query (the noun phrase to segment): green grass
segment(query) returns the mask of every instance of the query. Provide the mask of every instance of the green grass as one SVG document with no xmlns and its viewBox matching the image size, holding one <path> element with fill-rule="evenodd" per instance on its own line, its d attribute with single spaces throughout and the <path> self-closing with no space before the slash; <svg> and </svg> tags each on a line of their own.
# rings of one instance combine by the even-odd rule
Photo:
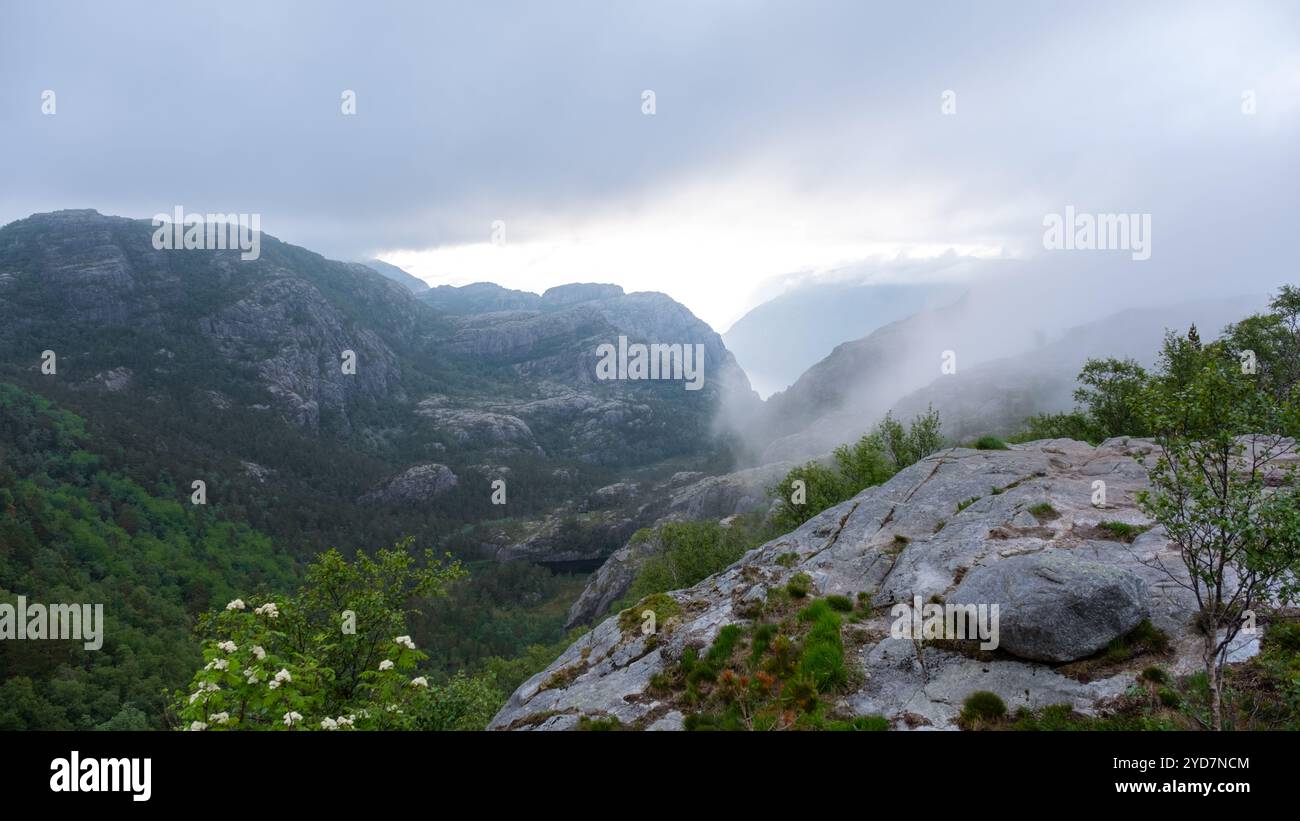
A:
<svg viewBox="0 0 1300 821">
<path fill-rule="evenodd" d="M 619 625 L 625 634 L 639 632 L 642 624 L 642 614 L 648 610 L 654 612 L 657 632 L 670 617 L 680 614 L 681 608 L 676 600 L 664 593 L 656 593 L 645 597 L 631 607 L 624 610 L 619 614 Z"/>
<path fill-rule="evenodd" d="M 742 638 L 742 631 L 739 626 L 732 624 L 722 627 L 705 657 L 706 663 L 716 668 L 720 668 L 728 662 L 735 648 Z"/>
<path fill-rule="evenodd" d="M 960 716 L 961 723 L 964 727 L 971 728 L 978 727 L 985 723 L 999 721 L 1006 715 L 1007 709 L 1004 701 L 996 694 L 989 691 L 977 691 L 972 693 L 965 699 Z"/>
<path fill-rule="evenodd" d="M 831 595 L 826 598 L 827 603 L 835 610 L 841 612 L 851 612 L 854 608 L 853 602 L 849 597 L 841 595 Z"/>
<path fill-rule="evenodd" d="M 972 448 L 979 450 L 1005 450 L 1009 449 L 1006 443 L 998 437 L 990 435 L 986 435 L 981 437 L 974 442 Z"/>
<path fill-rule="evenodd" d="M 788 594 L 794 598 L 804 598 L 811 592 L 812 580 L 810 576 L 806 573 L 798 573 L 790 579 L 785 588 Z"/>
<path fill-rule="evenodd" d="M 614 731 L 626 729 L 617 717 L 599 718 L 591 718 L 584 715 L 579 717 L 576 729 L 580 731 Z"/>
<path fill-rule="evenodd" d="M 972 497 L 959 503 L 957 507 L 957 513 L 961 512 L 976 502 L 980 500 L 981 497 Z"/>
<path fill-rule="evenodd" d="M 1105 657 L 1112 662 L 1122 662 L 1146 652 L 1163 653 L 1167 652 L 1170 646 L 1170 639 L 1165 633 L 1151 623 L 1148 619 L 1144 619 L 1129 633 L 1110 642 L 1105 651 Z"/>
<path fill-rule="evenodd" d="M 877 715 L 870 715 L 857 717 L 850 720 L 836 720 L 824 722 L 823 728 L 829 731 L 844 731 L 875 732 L 886 731 L 890 730 L 890 724 L 884 717 Z"/>
<path fill-rule="evenodd" d="M 1028 509 L 1030 513 L 1039 518 L 1058 515 L 1056 510 L 1049 502 L 1042 502 L 1032 506 Z"/>
<path fill-rule="evenodd" d="M 826 600 L 817 600 L 798 613 L 800 620 L 813 623 L 811 629 L 805 640 L 800 668 L 801 674 L 808 677 L 819 692 L 843 685 L 847 680 L 841 635 L 841 618 Z"/>
<path fill-rule="evenodd" d="M 1105 521 L 1098 524 L 1098 528 L 1111 534 L 1121 541 L 1131 543 L 1140 535 L 1150 529 L 1151 525 L 1135 525 L 1119 521 Z"/>
</svg>

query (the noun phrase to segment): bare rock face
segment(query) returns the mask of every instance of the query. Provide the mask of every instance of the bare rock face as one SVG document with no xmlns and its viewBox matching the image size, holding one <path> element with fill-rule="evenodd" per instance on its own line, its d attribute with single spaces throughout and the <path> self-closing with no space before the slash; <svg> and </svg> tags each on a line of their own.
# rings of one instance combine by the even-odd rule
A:
<svg viewBox="0 0 1300 821">
<path fill-rule="evenodd" d="M 1113 640 L 1129 633 L 1146 617 L 1149 592 L 1143 580 L 1123 568 L 1077 558 L 1068 551 L 1046 550 L 1039 553 L 1012 557 L 971 571 L 947 600 L 956 604 L 998 604 L 1005 615 L 1000 617 L 1000 647 L 1024 659 L 1051 662 L 1065 662 L 1085 658 L 1101 650 Z"/>
<path fill-rule="evenodd" d="M 1149 527 L 1133 495 L 1148 486 L 1144 468 L 1134 459 L 1151 449 L 1149 441 L 1116 438 L 1096 447 L 1070 440 L 1044 440 L 997 452 L 954 448 L 932 455 L 850 500 L 818 514 L 795 531 L 751 551 L 736 564 L 690 588 L 668 593 L 680 612 L 662 621 L 653 637 L 621 628 L 617 614 L 604 620 L 543 671 L 522 685 L 492 721 L 492 728 L 564 728 L 582 715 L 616 717 L 633 727 L 678 728 L 684 706 L 650 688 L 651 677 L 677 663 L 686 647 L 707 648 L 725 624 L 747 624 L 748 606 L 801 572 L 812 579 L 812 595 L 869 593 L 874 598 L 871 618 L 845 628 L 846 661 L 858 668 L 857 684 L 832 707 L 852 715 L 882 714 L 900 729 L 917 725 L 952 729 L 965 697 L 975 690 L 992 690 L 1013 709 L 1067 703 L 1083 713 L 1094 713 L 1102 701 L 1123 692 L 1137 670 L 1120 668 L 1085 681 L 1064 668 L 1014 654 L 1061 660 L 1100 647 L 1144 616 L 1170 637 L 1172 657 L 1162 661 L 1178 671 L 1196 669 L 1199 649 L 1190 594 L 1151 563 L 1158 560 L 1177 576 L 1181 566 L 1176 548 L 1158 528 L 1149 530 L 1129 544 L 1097 525 L 1111 520 Z M 891 637 L 893 604 L 950 599 L 972 592 L 1006 599 L 1001 608 L 1002 647 L 989 658 L 973 658 L 944 646 L 915 647 L 910 639 Z M 1092 505 L 1096 480 L 1105 482 L 1105 508 Z M 1115 608 L 1108 616 L 1070 611 L 1069 601 L 1081 608 Z M 1056 600 L 1039 600 L 1039 591 L 1071 586 Z"/>
<path fill-rule="evenodd" d="M 410 468 L 389 480 L 382 488 L 366 495 L 364 499 L 377 501 L 384 504 L 417 503 L 427 501 L 443 494 L 456 487 L 459 482 L 458 478 L 445 464 L 429 463 Z"/>
</svg>

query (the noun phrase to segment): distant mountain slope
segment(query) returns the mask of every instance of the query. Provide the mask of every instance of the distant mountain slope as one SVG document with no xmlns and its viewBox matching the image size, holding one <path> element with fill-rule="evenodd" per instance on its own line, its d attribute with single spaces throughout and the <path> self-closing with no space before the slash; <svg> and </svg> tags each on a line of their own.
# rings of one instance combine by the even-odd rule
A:
<svg viewBox="0 0 1300 821">
<path fill-rule="evenodd" d="M 907 417 L 924 411 L 932 401 L 942 417 L 949 436 L 1008 431 L 1029 414 L 1068 407 L 1076 373 L 1088 357 L 1132 357 L 1144 362 L 1158 349 L 1164 327 L 1184 330 L 1194 321 L 1210 339 L 1225 325 L 1261 308 L 1267 300 L 1262 296 L 1210 300 L 1133 309 L 1050 337 L 1040 333 L 1037 346 L 1031 340 L 1035 330 L 1019 305 L 967 299 L 887 325 L 862 339 L 840 345 L 831 354 L 804 373 L 790 388 L 769 398 L 758 420 L 746 429 L 761 462 L 811 458 L 866 433 L 890 408 Z M 945 352 L 952 352 L 957 366 L 955 375 L 942 373 Z"/>
<path fill-rule="evenodd" d="M 944 421 L 944 434 L 959 440 L 986 434 L 1008 435 L 1021 429 L 1023 420 L 1031 415 L 1072 409 L 1077 374 L 1089 358 L 1133 358 L 1145 367 L 1152 366 L 1166 330 L 1185 332 L 1194 323 L 1206 340 L 1216 338 L 1223 327 L 1263 308 L 1263 297 L 1220 300 L 1201 300 L 1158 307 L 1133 308 L 1099 321 L 1069 329 L 1061 339 L 1020 355 L 976 365 L 952 375 L 940 377 L 931 384 L 900 399 L 894 408 L 895 415 L 907 419 L 933 406 Z"/>
<path fill-rule="evenodd" d="M 361 263 L 386 277 L 405 286 L 414 293 L 420 293 L 429 290 L 430 286 L 422 280 L 414 276 L 397 266 L 375 259 Z"/>
<path fill-rule="evenodd" d="M 534 310 L 539 306 L 541 298 L 537 295 L 529 292 L 507 289 L 495 284 L 483 282 L 462 286 L 442 285 L 422 293 L 420 299 L 444 314 L 462 315 L 486 313 L 511 310 Z"/>
<path fill-rule="evenodd" d="M 748 375 L 756 390 L 765 396 L 788 387 L 806 370 L 828 355 L 838 344 L 863 337 L 887 323 L 903 319 L 930 305 L 956 298 L 960 291 L 952 286 L 929 284 L 884 284 L 830 283 L 804 285 L 761 304 L 748 312 L 723 335 L 724 341 Z"/>
</svg>

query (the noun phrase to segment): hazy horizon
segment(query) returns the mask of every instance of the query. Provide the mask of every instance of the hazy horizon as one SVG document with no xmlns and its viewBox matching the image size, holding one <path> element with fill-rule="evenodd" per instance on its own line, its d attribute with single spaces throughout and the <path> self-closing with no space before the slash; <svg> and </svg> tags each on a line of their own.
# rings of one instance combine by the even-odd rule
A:
<svg viewBox="0 0 1300 821">
<path fill-rule="evenodd" d="M 0 27 L 0 125 L 7 137 L 0 222 L 65 207 L 144 217 L 181 205 L 193 211 L 260 213 L 266 232 L 337 259 L 383 258 L 436 285 L 486 281 L 537 292 L 563 282 L 598 281 L 669 293 L 721 332 L 751 308 L 794 283 L 856 269 L 877 278 L 922 259 L 1043 261 L 1043 217 L 1072 206 L 1086 213 L 1150 214 L 1153 239 L 1150 260 L 1107 253 L 1135 290 L 1152 293 L 1174 286 L 1189 296 L 1267 290 L 1290 269 L 1287 214 L 1294 213 L 1300 82 L 1300 8 L 1277 3 L 1102 5 L 1083 8 L 1016 6 L 1016 26 L 964 5 L 904 9 L 830 4 L 697 4 L 434 7 L 406 10 L 403 27 L 392 29 L 384 3 L 360 11 L 342 4 L 226 4 L 207 9 L 73 3 L 58 17 L 33 6 L 5 6 Z M 53 91 L 56 111 L 43 111 L 45 92 Z"/>
</svg>

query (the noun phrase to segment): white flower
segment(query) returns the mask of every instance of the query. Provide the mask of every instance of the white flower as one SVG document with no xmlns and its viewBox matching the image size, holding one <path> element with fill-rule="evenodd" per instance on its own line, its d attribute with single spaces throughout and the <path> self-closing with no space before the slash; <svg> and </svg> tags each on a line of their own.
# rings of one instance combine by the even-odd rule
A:
<svg viewBox="0 0 1300 821">
<path fill-rule="evenodd" d="M 229 661 L 226 659 L 218 659 L 210 664 L 218 670 L 226 670 L 229 665 Z"/>
<path fill-rule="evenodd" d="M 393 669 L 394 665 L 393 661 L 385 659 L 379 663 L 379 670 L 382 671 Z"/>
<path fill-rule="evenodd" d="M 416 646 L 408 634 L 402 636 L 396 637 L 395 642 L 400 645 L 412 650 L 416 650 Z"/>
<path fill-rule="evenodd" d="M 208 728 L 208 724 L 198 721 L 193 721 L 188 729 L 191 731 L 202 731 Z"/>
<path fill-rule="evenodd" d="M 275 680 L 279 682 L 291 682 L 292 680 L 290 672 L 283 668 L 275 674 Z"/>
<path fill-rule="evenodd" d="M 192 704 L 203 694 L 202 690 L 194 693 L 190 695 L 189 699 L 189 703 Z"/>
<path fill-rule="evenodd" d="M 265 615 L 271 618 L 278 618 L 279 614 L 277 606 L 274 602 L 267 602 L 254 610 L 254 613 L 258 615 Z"/>
<path fill-rule="evenodd" d="M 238 599 L 233 600 L 227 604 L 225 609 L 229 611 L 238 610 L 244 610 L 246 606 L 244 600 L 236 598 Z"/>
<path fill-rule="evenodd" d="M 424 687 L 428 687 L 428 680 L 424 677 L 416 677 L 409 683 L 413 686 Z"/>
<path fill-rule="evenodd" d="M 352 726 L 355 720 L 355 715 L 351 716 L 339 716 L 336 721 L 336 722 L 339 727 Z"/>
<path fill-rule="evenodd" d="M 247 684 L 254 684 L 258 682 L 260 677 L 258 671 L 250 668 L 244 670 L 243 673 L 246 677 Z"/>
<path fill-rule="evenodd" d="M 302 720 L 303 716 L 299 713 L 295 711 L 291 711 L 284 714 L 283 719 L 285 726 L 292 727 L 297 722 Z"/>
<path fill-rule="evenodd" d="M 338 730 L 338 722 L 331 718 L 326 717 L 321 721 L 320 725 L 322 730 Z"/>
<path fill-rule="evenodd" d="M 227 653 L 232 653 L 238 650 L 237 645 L 232 641 L 227 640 L 218 644 L 218 648 Z"/>
<path fill-rule="evenodd" d="M 276 689 L 280 686 L 280 682 L 277 680 L 273 680 L 268 683 L 268 688 L 272 690 Z"/>
<path fill-rule="evenodd" d="M 223 712 L 215 713 L 209 716 L 209 720 L 212 724 L 223 725 L 229 723 L 229 713 L 224 711 Z"/>
<path fill-rule="evenodd" d="M 263 660 L 266 655 L 266 651 L 260 646 L 255 645 L 252 649 L 253 653 L 258 660 Z"/>
<path fill-rule="evenodd" d="M 206 682 L 202 685 L 202 689 L 203 689 L 209 692 L 214 692 L 220 690 L 220 686 L 214 682 Z"/>
</svg>

